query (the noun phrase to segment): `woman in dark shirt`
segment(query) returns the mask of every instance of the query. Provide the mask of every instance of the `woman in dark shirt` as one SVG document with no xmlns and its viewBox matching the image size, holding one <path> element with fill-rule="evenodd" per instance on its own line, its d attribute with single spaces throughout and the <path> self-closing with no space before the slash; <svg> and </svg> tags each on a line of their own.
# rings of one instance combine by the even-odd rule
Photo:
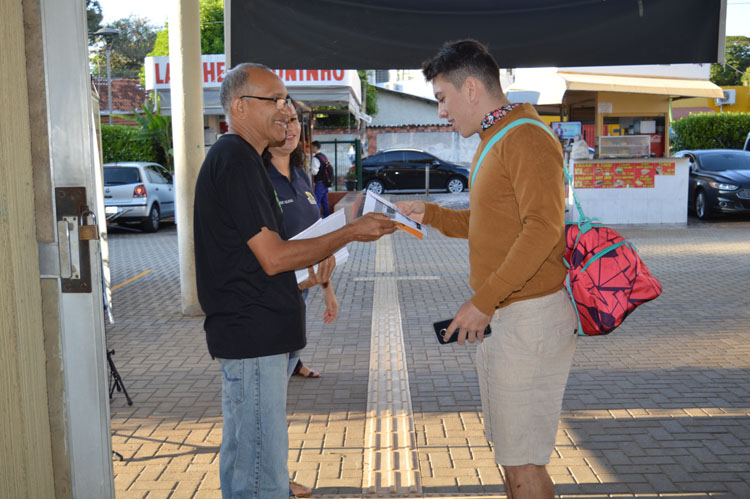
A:
<svg viewBox="0 0 750 499">
<path fill-rule="evenodd" d="M 286 139 L 282 145 L 267 148 L 262 156 L 283 212 L 284 223 L 287 235 L 291 238 L 316 222 L 321 216 L 307 175 L 304 168 L 305 155 L 300 143 L 301 126 L 297 116 L 293 115 L 288 125 Z M 330 281 L 322 285 L 325 308 L 323 319 L 324 323 L 332 323 L 338 315 L 338 304 Z M 290 352 L 290 374 L 313 378 L 321 377 L 318 373 L 304 366 L 299 357 L 300 351 Z M 308 290 L 303 290 L 303 297 L 306 298 Z"/>
</svg>

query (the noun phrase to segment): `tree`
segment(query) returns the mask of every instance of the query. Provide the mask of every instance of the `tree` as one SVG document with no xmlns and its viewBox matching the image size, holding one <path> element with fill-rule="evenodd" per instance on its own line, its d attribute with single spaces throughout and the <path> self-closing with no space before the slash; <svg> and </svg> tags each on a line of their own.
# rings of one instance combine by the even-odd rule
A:
<svg viewBox="0 0 750 499">
<path fill-rule="evenodd" d="M 728 36 L 726 39 L 725 65 L 716 64 L 712 64 L 710 80 L 717 85 L 722 86 L 737 86 L 742 85 L 742 80 L 743 74 L 750 66 L 750 38 L 743 36 Z"/>
<path fill-rule="evenodd" d="M 98 0 L 86 0 L 87 24 L 89 42 L 92 43 L 96 41 L 93 34 L 101 28 L 101 23 L 103 16 L 101 7 Z"/>
<path fill-rule="evenodd" d="M 200 0 L 200 20 L 201 54 L 224 54 L 224 0 Z M 152 52 L 147 55 L 152 56 L 165 56 L 169 55 L 169 46 L 168 25 L 162 30 L 158 32 Z"/>
<path fill-rule="evenodd" d="M 170 172 L 173 168 L 172 158 L 173 154 L 171 117 L 161 115 L 160 100 L 158 96 L 155 103 L 152 99 L 147 99 L 142 106 L 142 115 L 138 110 L 133 109 L 134 115 L 134 119 L 139 123 L 140 127 L 137 137 L 138 140 L 152 144 L 155 150 L 159 151 L 161 162 Z"/>
<path fill-rule="evenodd" d="M 363 70 L 358 70 L 358 74 L 361 80 L 366 83 L 366 106 L 365 113 L 371 116 L 375 116 L 378 112 L 377 99 L 378 94 L 375 86 L 370 84 L 367 75 L 367 71 Z"/>
<path fill-rule="evenodd" d="M 115 29 L 120 33 L 113 40 L 110 58 L 112 77 L 137 77 L 144 64 L 144 59 L 153 48 L 157 35 L 154 27 L 149 22 L 147 18 L 132 17 L 120 19 L 106 26 Z M 104 75 L 106 71 L 106 58 L 103 44 L 94 59 L 95 73 Z"/>
<path fill-rule="evenodd" d="M 140 140 L 139 137 L 140 130 L 136 127 L 124 125 L 109 125 L 103 122 L 101 126 L 102 138 L 102 150 L 103 160 L 105 163 L 122 161 L 140 161 L 153 162 L 164 164 L 163 156 L 161 150 L 157 150 L 153 142 Z"/>
<path fill-rule="evenodd" d="M 687 149 L 742 149 L 750 128 L 750 113 L 734 112 L 725 112 L 723 113 L 708 113 L 692 114 L 671 123 L 674 135 L 671 141 L 672 152 Z"/>
</svg>

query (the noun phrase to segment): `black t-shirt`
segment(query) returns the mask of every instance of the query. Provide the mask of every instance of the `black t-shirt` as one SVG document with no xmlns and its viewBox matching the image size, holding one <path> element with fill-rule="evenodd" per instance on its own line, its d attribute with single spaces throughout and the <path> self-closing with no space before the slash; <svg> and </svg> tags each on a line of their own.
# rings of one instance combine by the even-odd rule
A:
<svg viewBox="0 0 750 499">
<path fill-rule="evenodd" d="M 303 169 L 294 166 L 290 167 L 290 180 L 281 174 L 272 164 L 268 172 L 282 209 L 285 229 L 288 236 L 293 237 L 315 223 L 321 216 L 308 178 Z"/>
<path fill-rule="evenodd" d="M 228 134 L 221 137 L 210 149 L 202 165 L 196 185 L 194 209 L 194 237 L 198 299 L 206 315 L 204 326 L 210 354 L 214 357 L 234 359 L 260 357 L 298 350 L 305 347 L 305 306 L 292 271 L 268 276 L 246 242 L 265 227 L 278 233 L 282 239 L 287 239 L 280 207 L 262 161 L 256 150 L 238 135 Z"/>
</svg>

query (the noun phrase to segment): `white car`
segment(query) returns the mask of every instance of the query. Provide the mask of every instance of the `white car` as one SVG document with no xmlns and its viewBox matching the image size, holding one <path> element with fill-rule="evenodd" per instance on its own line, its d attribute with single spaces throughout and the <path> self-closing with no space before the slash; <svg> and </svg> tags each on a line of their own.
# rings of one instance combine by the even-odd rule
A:
<svg viewBox="0 0 750 499">
<path fill-rule="evenodd" d="M 165 168 L 157 163 L 141 162 L 118 162 L 103 164 L 104 196 L 105 212 L 107 216 L 107 221 L 115 223 L 139 223 L 141 229 L 145 232 L 156 232 L 159 228 L 162 219 L 175 216 L 175 197 L 172 174 Z"/>
</svg>

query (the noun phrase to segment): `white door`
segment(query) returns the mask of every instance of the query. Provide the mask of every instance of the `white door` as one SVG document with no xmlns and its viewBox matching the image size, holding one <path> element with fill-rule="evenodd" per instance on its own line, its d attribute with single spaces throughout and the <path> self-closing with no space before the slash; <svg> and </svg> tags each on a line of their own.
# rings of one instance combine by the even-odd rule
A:
<svg viewBox="0 0 750 499">
<path fill-rule="evenodd" d="M 59 258 L 59 275 L 49 274 L 41 277 L 59 280 L 59 317 L 67 449 L 69 453 L 73 498 L 114 498 L 113 489 L 110 426 L 103 309 L 101 241 L 83 241 L 78 239 L 78 226 L 83 222 L 93 223 L 91 216 L 82 217 L 85 206 L 96 215 L 100 225 L 104 219 L 101 186 L 101 176 L 96 173 L 98 166 L 98 151 L 90 99 L 91 89 L 88 61 L 85 3 L 80 0 L 40 0 L 42 25 L 43 64 L 46 77 L 46 106 L 51 174 L 51 206 L 57 221 L 57 255 L 45 252 L 45 258 Z"/>
</svg>

